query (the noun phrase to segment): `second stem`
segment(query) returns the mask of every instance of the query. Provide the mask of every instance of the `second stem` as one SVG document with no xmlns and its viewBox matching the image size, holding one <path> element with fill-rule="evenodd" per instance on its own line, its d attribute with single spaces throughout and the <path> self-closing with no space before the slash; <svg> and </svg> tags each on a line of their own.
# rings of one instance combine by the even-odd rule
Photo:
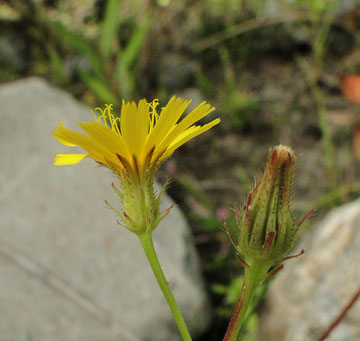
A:
<svg viewBox="0 0 360 341">
<path fill-rule="evenodd" d="M 224 337 L 223 341 L 236 341 L 238 337 L 239 332 L 250 306 L 255 293 L 256 289 L 266 278 L 270 265 L 259 262 L 255 262 L 249 266 L 245 268 L 244 280 L 241 295 L 238 301 L 229 324 L 227 331 Z"/>
</svg>

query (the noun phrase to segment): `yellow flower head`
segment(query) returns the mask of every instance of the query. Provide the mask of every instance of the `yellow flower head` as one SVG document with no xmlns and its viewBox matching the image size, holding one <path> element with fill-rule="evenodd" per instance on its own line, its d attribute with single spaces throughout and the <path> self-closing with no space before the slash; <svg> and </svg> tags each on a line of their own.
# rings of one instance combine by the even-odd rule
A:
<svg viewBox="0 0 360 341">
<path fill-rule="evenodd" d="M 100 164 L 108 167 L 118 175 L 132 175 L 140 178 L 149 171 L 153 173 L 162 161 L 169 157 L 178 147 L 194 137 L 206 131 L 220 122 L 218 118 L 203 126 L 193 125 L 215 109 L 204 101 L 179 122 L 180 118 L 191 101 L 172 97 L 166 106 L 158 114 L 156 110 L 158 99 L 149 104 L 146 100 L 140 100 L 138 104 L 134 102 L 122 103 L 120 118 L 112 114 L 112 105 L 106 105 L 104 110 L 97 108 L 100 114 L 93 122 L 78 122 L 79 126 L 83 129 L 86 134 L 76 132 L 68 129 L 60 122 L 53 135 L 59 141 L 68 146 L 81 146 L 88 154 L 56 154 L 54 165 L 66 165 L 75 164 L 81 161 L 86 157 L 90 157 Z"/>
<path fill-rule="evenodd" d="M 170 156 L 177 148 L 192 138 L 204 132 L 220 122 L 220 118 L 201 126 L 194 124 L 214 110 L 210 105 L 203 102 L 180 121 L 178 121 L 191 101 L 173 97 L 159 114 L 156 110 L 158 103 L 157 99 L 150 103 L 145 100 L 140 100 L 138 104 L 134 102 L 128 103 L 123 102 L 120 115 L 115 117 L 112 113 L 112 105 L 106 105 L 104 110 L 97 108 L 100 113 L 93 122 L 82 122 L 78 123 L 86 134 L 73 131 L 68 129 L 60 122 L 53 135 L 57 139 L 64 144 L 70 146 L 79 146 L 87 152 L 86 154 L 56 154 L 54 165 L 68 165 L 78 163 L 86 157 L 90 157 L 100 164 L 110 168 L 118 177 L 121 184 L 122 192 L 113 185 L 123 204 L 123 214 L 108 204 L 121 218 L 123 226 L 137 234 L 153 230 L 170 210 L 160 211 L 160 198 L 166 186 L 156 195 L 153 185 L 153 175 L 160 163 Z"/>
</svg>

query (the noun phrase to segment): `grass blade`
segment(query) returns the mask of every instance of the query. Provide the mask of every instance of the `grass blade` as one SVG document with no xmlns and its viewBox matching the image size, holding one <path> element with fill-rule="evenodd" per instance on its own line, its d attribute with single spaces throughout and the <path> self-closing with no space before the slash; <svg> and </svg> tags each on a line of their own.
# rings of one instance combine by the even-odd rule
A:
<svg viewBox="0 0 360 341">
<path fill-rule="evenodd" d="M 114 93 L 112 89 L 104 82 L 95 77 L 91 76 L 88 74 L 82 71 L 80 71 L 80 75 L 83 80 L 86 84 L 96 95 L 100 100 L 105 102 L 109 104 L 116 104 L 118 101 L 117 97 Z"/>
<path fill-rule="evenodd" d="M 136 60 L 143 46 L 147 32 L 150 26 L 148 21 L 144 21 L 136 30 L 132 35 L 127 45 L 118 56 L 118 61 L 121 57 L 121 62 L 125 68 L 130 68 Z"/>
<path fill-rule="evenodd" d="M 61 24 L 57 22 L 52 24 L 54 28 L 60 36 L 61 38 L 65 40 L 70 44 L 88 60 L 94 72 L 100 76 L 103 76 L 104 72 L 103 71 L 103 61 L 101 57 L 95 50 L 91 48 L 85 40 L 79 35 L 70 31 Z"/>
<path fill-rule="evenodd" d="M 112 46 L 114 38 L 115 37 L 119 22 L 119 0 L 108 0 L 106 7 L 104 20 L 102 24 L 102 27 L 100 43 L 100 48 L 105 59 L 110 58 L 111 54 Z"/>
</svg>

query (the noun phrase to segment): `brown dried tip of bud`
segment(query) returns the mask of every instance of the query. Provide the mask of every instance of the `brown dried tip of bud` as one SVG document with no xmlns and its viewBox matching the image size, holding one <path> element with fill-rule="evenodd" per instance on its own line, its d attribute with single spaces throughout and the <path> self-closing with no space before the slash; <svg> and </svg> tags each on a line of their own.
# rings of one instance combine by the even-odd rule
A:
<svg viewBox="0 0 360 341">
<path fill-rule="evenodd" d="M 295 163 L 295 156 L 293 152 L 289 147 L 282 145 L 278 145 L 271 150 L 272 154 L 271 155 L 271 164 L 274 165 L 279 165 L 284 164 L 282 165 L 290 164 L 290 165 Z"/>
</svg>

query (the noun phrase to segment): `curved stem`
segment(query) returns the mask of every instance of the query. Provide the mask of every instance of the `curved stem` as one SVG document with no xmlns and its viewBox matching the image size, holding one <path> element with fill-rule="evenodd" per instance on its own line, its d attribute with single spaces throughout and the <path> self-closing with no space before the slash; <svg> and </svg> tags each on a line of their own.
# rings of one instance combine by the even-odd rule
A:
<svg viewBox="0 0 360 341">
<path fill-rule="evenodd" d="M 320 337 L 317 341 L 321 341 L 325 340 L 343 319 L 347 313 L 356 301 L 356 300 L 360 298 L 360 289 L 359 287 L 357 291 L 355 294 L 350 300 L 340 313 L 330 325 L 327 329 Z"/>
<path fill-rule="evenodd" d="M 241 295 L 239 299 L 235 308 L 226 333 L 224 337 L 223 341 L 236 341 L 241 327 L 246 316 L 246 314 L 250 306 L 257 287 L 266 277 L 267 272 L 270 266 L 266 264 L 257 264 L 255 263 L 245 268 L 244 280 Z"/>
<path fill-rule="evenodd" d="M 143 248 L 148 261 L 152 269 L 156 279 L 173 315 L 178 327 L 184 341 L 192 341 L 191 337 L 176 301 L 160 265 L 157 255 L 155 251 L 152 236 L 152 234 L 148 232 L 144 232 L 138 236 L 141 244 Z"/>
</svg>

